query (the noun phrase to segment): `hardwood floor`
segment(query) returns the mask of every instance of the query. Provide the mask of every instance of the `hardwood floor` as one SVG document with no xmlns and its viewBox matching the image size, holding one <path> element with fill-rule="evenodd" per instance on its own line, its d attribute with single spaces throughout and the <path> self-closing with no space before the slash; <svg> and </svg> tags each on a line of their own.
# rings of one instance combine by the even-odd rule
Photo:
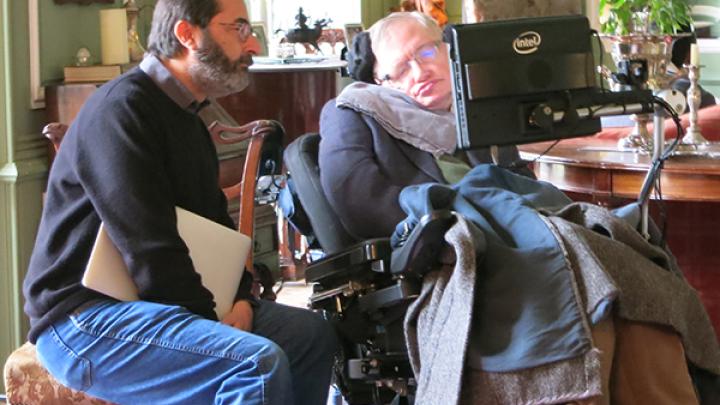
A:
<svg viewBox="0 0 720 405">
<path fill-rule="evenodd" d="M 287 305 L 304 308 L 308 308 L 308 299 L 312 292 L 312 286 L 305 283 L 305 280 L 299 280 L 297 281 L 285 281 L 282 288 L 277 297 L 277 302 Z"/>
</svg>

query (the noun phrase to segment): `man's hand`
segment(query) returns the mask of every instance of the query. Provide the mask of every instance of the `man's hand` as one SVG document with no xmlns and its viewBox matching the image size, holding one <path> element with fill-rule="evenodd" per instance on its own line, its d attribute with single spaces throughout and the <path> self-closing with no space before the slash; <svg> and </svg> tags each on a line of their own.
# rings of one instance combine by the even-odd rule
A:
<svg viewBox="0 0 720 405">
<path fill-rule="evenodd" d="M 253 310 L 249 302 L 245 300 L 241 300 L 236 302 L 231 310 L 221 321 L 222 323 L 248 332 L 252 332 L 253 314 Z"/>
</svg>

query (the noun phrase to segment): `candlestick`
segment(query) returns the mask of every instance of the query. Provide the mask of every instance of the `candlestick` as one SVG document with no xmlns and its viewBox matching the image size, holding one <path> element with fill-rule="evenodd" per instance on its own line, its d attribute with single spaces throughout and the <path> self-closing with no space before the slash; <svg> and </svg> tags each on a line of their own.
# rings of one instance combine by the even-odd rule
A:
<svg viewBox="0 0 720 405">
<path fill-rule="evenodd" d="M 100 10 L 101 48 L 101 55 L 102 63 L 106 65 L 115 64 L 125 64 L 129 62 L 127 27 L 127 19 L 126 10 L 121 8 L 115 8 Z"/>
<path fill-rule="evenodd" d="M 127 12 L 127 21 L 128 29 L 127 33 L 128 37 L 129 53 L 129 58 L 131 62 L 138 62 L 142 60 L 145 50 L 141 43 L 137 28 L 140 9 L 137 5 L 135 0 L 126 0 L 124 6 Z"/>
<path fill-rule="evenodd" d="M 682 144 L 707 144 L 708 142 L 702 135 L 698 121 L 698 111 L 701 100 L 701 93 L 698 85 L 698 81 L 700 76 L 700 66 L 692 64 L 683 66 L 687 69 L 690 83 L 687 93 L 687 97 L 689 109 L 689 126 L 682 140 Z M 698 57 L 696 44 L 692 44 L 695 48 L 695 55 L 694 59 L 697 61 Z M 691 46 L 691 59 L 693 59 L 693 49 Z"/>
<path fill-rule="evenodd" d="M 698 44 L 694 43 L 692 45 L 691 43 L 690 54 L 690 65 L 699 66 L 699 57 L 700 57 Z"/>
</svg>

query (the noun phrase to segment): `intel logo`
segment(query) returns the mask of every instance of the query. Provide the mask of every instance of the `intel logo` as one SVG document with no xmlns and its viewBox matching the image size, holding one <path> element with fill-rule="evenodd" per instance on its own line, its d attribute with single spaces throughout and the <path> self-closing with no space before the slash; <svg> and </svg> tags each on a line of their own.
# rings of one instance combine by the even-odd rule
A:
<svg viewBox="0 0 720 405">
<path fill-rule="evenodd" d="M 532 31 L 528 31 L 519 35 L 513 42 L 513 49 L 519 54 L 530 54 L 537 51 L 542 41 L 541 35 L 536 32 Z"/>
</svg>

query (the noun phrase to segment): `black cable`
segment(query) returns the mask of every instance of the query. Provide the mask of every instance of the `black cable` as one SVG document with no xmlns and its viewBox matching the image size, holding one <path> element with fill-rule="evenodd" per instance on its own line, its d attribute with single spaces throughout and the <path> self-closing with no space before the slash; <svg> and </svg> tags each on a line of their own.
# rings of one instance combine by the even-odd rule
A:
<svg viewBox="0 0 720 405">
<path fill-rule="evenodd" d="M 670 157 L 684 135 L 684 130 L 682 127 L 679 115 L 669 105 L 665 100 L 659 99 L 664 108 L 668 111 L 676 127 L 676 136 L 672 144 L 666 149 L 663 158 L 664 160 Z M 666 241 L 667 233 L 667 211 L 665 202 L 662 196 L 662 184 L 659 177 L 656 184 L 657 193 L 657 199 L 660 212 L 661 226 L 661 237 L 660 246 L 664 246 Z"/>
<path fill-rule="evenodd" d="M 669 104 L 665 100 L 653 95 L 652 103 L 661 106 L 668 114 L 672 119 L 676 127 L 677 133 L 673 141 L 656 160 L 651 163 L 648 173 L 647 181 L 644 182 L 637 202 L 641 204 L 649 200 L 649 193 L 653 190 L 659 203 L 663 222 L 661 227 L 662 231 L 662 239 L 665 240 L 666 214 L 659 175 L 664 163 L 672 154 L 682 138 L 684 133 L 679 116 Z M 544 151 L 538 155 L 531 161 L 527 164 L 534 164 L 551 150 L 559 143 L 561 139 L 557 139 Z M 595 113 L 603 108 L 614 104 L 606 104 L 593 108 L 588 106 L 588 118 L 595 118 Z M 623 109 L 626 110 L 627 106 L 623 104 Z M 664 142 L 664 133 L 661 142 Z M 515 161 L 511 166 L 515 165 Z"/>
<path fill-rule="evenodd" d="M 531 164 L 533 165 L 541 158 L 551 150 L 559 143 L 561 139 L 557 139 L 544 151 L 533 159 L 534 160 L 525 163 L 525 165 L 529 165 Z M 514 163 L 510 166 L 515 166 L 516 162 L 512 162 Z M 516 167 L 520 165 L 519 162 Z"/>
<path fill-rule="evenodd" d="M 273 180 L 272 182 L 278 190 L 282 188 L 283 188 L 282 180 L 285 179 L 287 179 L 287 177 L 283 178 L 283 176 L 281 175 L 273 175 Z"/>
<path fill-rule="evenodd" d="M 676 126 L 677 133 L 675 139 L 651 165 L 648 171 L 647 181 L 643 183 L 643 187 L 638 198 L 638 203 L 642 203 L 649 199 L 649 195 L 652 185 L 656 196 L 656 200 L 659 205 L 662 220 L 661 227 L 661 242 L 665 243 L 667 218 L 665 207 L 665 203 L 662 197 L 662 189 L 661 180 L 659 175 L 664 163 L 673 153 L 684 133 L 679 116 L 669 104 L 664 100 L 658 97 L 653 97 L 653 103 L 662 107 L 669 114 Z M 664 142 L 664 133 L 661 142 Z"/>
<path fill-rule="evenodd" d="M 657 178 L 656 191 L 656 197 L 657 205 L 659 210 L 660 224 L 661 239 L 659 245 L 661 247 L 665 245 L 668 224 L 667 219 L 667 213 L 666 204 L 662 194 L 662 182 Z"/>
</svg>

